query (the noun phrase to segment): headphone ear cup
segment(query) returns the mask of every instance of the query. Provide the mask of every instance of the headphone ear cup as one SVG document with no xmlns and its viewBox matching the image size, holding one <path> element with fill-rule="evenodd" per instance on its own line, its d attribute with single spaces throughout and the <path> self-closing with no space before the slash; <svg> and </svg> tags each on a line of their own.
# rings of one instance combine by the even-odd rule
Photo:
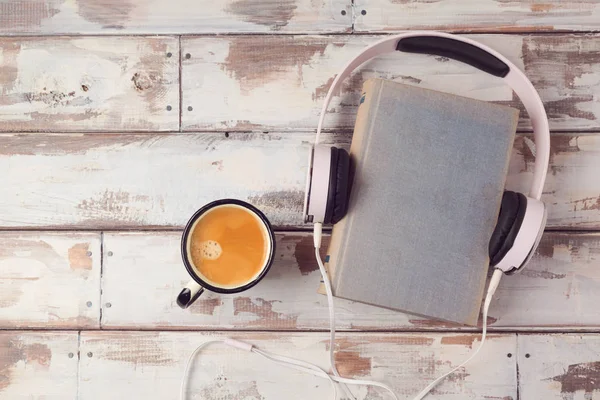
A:
<svg viewBox="0 0 600 400">
<path fill-rule="evenodd" d="M 345 215 L 347 211 L 348 201 L 348 191 L 349 169 L 350 164 L 348 153 L 343 149 L 331 147 L 331 161 L 328 193 L 324 221 L 325 224 L 334 224 L 340 221 Z"/>
<path fill-rule="evenodd" d="M 333 213 L 335 206 L 335 196 L 337 184 L 338 149 L 335 147 L 330 147 L 330 164 L 328 186 L 328 191 L 325 212 L 323 224 L 331 224 Z"/>
<path fill-rule="evenodd" d="M 521 193 L 510 191 L 505 191 L 503 195 L 499 215 L 496 226 L 492 234 L 489 244 L 489 248 L 490 266 L 494 266 L 499 263 L 512 247 L 523 221 L 527 205 L 527 198 Z"/>
<path fill-rule="evenodd" d="M 349 197 L 349 191 L 350 187 L 349 183 L 350 175 L 350 158 L 348 153 L 343 149 L 338 149 L 338 154 L 336 180 L 334 206 L 331 220 L 333 224 L 337 223 L 346 215 L 348 207 Z"/>
</svg>

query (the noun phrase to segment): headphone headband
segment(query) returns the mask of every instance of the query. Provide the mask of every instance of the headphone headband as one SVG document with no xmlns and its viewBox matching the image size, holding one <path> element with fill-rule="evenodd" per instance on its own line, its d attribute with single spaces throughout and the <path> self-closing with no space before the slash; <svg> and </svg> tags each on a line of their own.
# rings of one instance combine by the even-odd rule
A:
<svg viewBox="0 0 600 400">
<path fill-rule="evenodd" d="M 550 149 L 550 137 L 548 120 L 543 104 L 536 90 L 523 72 L 501 54 L 486 46 L 470 39 L 441 32 L 423 31 L 412 31 L 407 33 L 391 36 L 370 45 L 349 62 L 335 78 L 325 98 L 318 123 L 315 144 L 318 144 L 324 118 L 333 94 L 337 92 L 344 79 L 365 62 L 379 55 L 390 52 L 397 51 L 445 56 L 470 65 L 494 76 L 502 78 L 506 83 L 517 95 L 523 104 L 531 120 L 536 145 L 534 171 L 528 196 L 540 200 L 548 168 Z"/>
</svg>

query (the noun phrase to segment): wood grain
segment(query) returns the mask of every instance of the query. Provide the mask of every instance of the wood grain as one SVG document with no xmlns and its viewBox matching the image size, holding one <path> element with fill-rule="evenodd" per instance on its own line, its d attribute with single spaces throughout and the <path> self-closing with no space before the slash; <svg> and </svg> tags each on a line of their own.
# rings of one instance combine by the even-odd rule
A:
<svg viewBox="0 0 600 400">
<path fill-rule="evenodd" d="M 449 0 L 354 0 L 355 14 L 354 28 L 356 32 L 397 31 L 409 29 L 429 29 L 459 31 L 521 32 L 560 31 L 587 31 L 600 29 L 600 6 L 596 1 L 574 0 L 547 0 L 543 2 L 528 0 L 479 0 L 475 2 L 464 2 Z"/>
<path fill-rule="evenodd" d="M 48 131 L 151 130 L 156 131 L 179 129 L 179 73 L 178 69 L 179 43 L 176 37 L 137 38 L 133 37 L 80 38 L 66 37 L 55 38 L 42 37 L 38 38 L 0 38 L 0 131 Z M 14 3 L 3 2 L 0 6 L 7 7 Z"/>
<path fill-rule="evenodd" d="M 103 305 L 102 326 L 106 328 L 118 328 L 147 329 L 151 328 L 174 329 L 187 328 L 213 330 L 225 329 L 284 330 L 328 329 L 329 324 L 326 298 L 316 293 L 321 277 L 313 253 L 312 236 L 307 233 L 281 233 L 277 235 L 277 251 L 274 264 L 265 279 L 252 289 L 236 295 L 221 295 L 208 292 L 187 310 L 182 310 L 175 304 L 175 298 L 189 277 L 181 261 L 180 250 L 180 233 L 105 233 L 104 249 L 113 255 L 105 258 L 102 301 Z M 491 330 L 533 330 L 554 329 L 569 330 L 598 329 L 597 305 L 600 300 L 600 270 L 598 266 L 600 250 L 600 234 L 547 233 L 531 263 L 520 274 L 504 278 L 491 306 L 489 321 Z M 465 328 L 341 299 L 335 299 L 337 327 L 341 329 L 362 331 L 377 330 L 459 330 Z"/>
<path fill-rule="evenodd" d="M 162 0 L 77 0 L 73 1 L 55 0 L 39 0 L 21 1 L 5 0 L 0 3 L 0 35 L 19 35 L 42 34 L 46 35 L 69 34 L 183 34 L 243 32 L 250 33 L 293 32 L 349 32 L 353 22 L 350 1 L 338 0 L 323 2 L 311 0 L 285 0 L 281 1 L 243 0 L 225 0 L 206 2 L 199 2 L 192 0 L 180 0 L 174 3 Z"/>
<path fill-rule="evenodd" d="M 0 328 L 95 328 L 99 327 L 100 311 L 100 233 L 65 233 L 3 232 L 0 236 Z"/>
<path fill-rule="evenodd" d="M 0 335 L 0 397 L 4 399 L 45 399 L 62 400 L 77 399 L 78 345 L 78 332 L 15 332 L 2 331 Z"/>
<path fill-rule="evenodd" d="M 380 40 L 381 36 L 243 36 L 182 38 L 182 53 L 191 55 L 189 59 L 184 58 L 182 64 L 183 111 L 181 127 L 185 130 L 230 130 L 315 129 L 323 100 L 334 77 L 346 63 L 368 45 Z M 471 35 L 467 36 L 490 46 L 503 54 L 527 73 L 545 104 L 552 129 L 570 130 L 597 129 L 599 125 L 600 105 L 596 100 L 600 93 L 600 60 L 597 49 L 600 45 L 600 35 L 562 35 Z M 518 105 L 510 89 L 503 82 L 469 66 L 443 58 L 431 56 L 392 53 L 381 56 L 363 65 L 344 84 L 338 96 L 333 98 L 325 124 L 326 128 L 352 128 L 362 84 L 367 78 L 378 77 L 480 99 Z M 530 129 L 526 113 L 521 111 L 520 129 Z"/>
<path fill-rule="evenodd" d="M 309 134 L 287 136 L 283 135 L 237 134 L 228 138 L 222 134 L 164 135 L 11 135 L 2 137 L 3 146 L 0 150 L 0 170 L 11 170 L 15 173 L 1 175 L 0 180 L 4 193 L 0 221 L 0 226 L 74 226 L 85 229 L 98 228 L 131 228 L 149 226 L 183 226 L 189 217 L 204 204 L 218 198 L 230 197 L 248 200 L 263 210 L 275 225 L 302 224 L 301 214 L 306 174 Z"/>
<path fill-rule="evenodd" d="M 223 338 L 223 334 L 214 334 L 183 332 L 81 332 L 80 395 L 82 399 L 127 398 L 178 399 L 179 387 L 186 361 L 197 346 L 210 339 Z M 401 399 L 412 397 L 433 379 L 467 357 L 478 342 L 478 335 L 458 338 L 453 334 L 416 335 L 348 334 L 340 335 L 336 359 L 340 374 L 365 379 L 381 380 L 392 386 Z M 324 380 L 277 366 L 257 355 L 226 347 L 221 344 L 212 344 L 200 353 L 191 371 L 186 399 L 289 399 L 330 398 L 331 386 Z M 477 360 L 436 388 L 430 399 L 517 399 L 515 357 L 509 358 L 506 354 L 516 352 L 516 337 L 512 335 L 493 335 Z M 328 341 L 326 333 L 291 333 L 283 336 L 270 333 L 234 333 L 233 337 L 256 345 L 265 350 L 306 360 L 328 369 Z M 360 387 L 352 390 L 358 399 L 388 398 L 379 389 Z"/>
<path fill-rule="evenodd" d="M 197 208 L 215 199 L 229 197 L 246 200 L 263 210 L 274 225 L 281 228 L 303 226 L 302 212 L 309 147 L 314 139 L 313 133 L 206 133 L 181 135 L 161 134 L 131 134 L 113 135 L 93 134 L 21 135 L 13 134 L 1 135 L 0 170 L 12 172 L 0 176 L 0 184 L 4 192 L 0 209 L 0 226 L 16 228 L 27 227 L 101 229 L 126 229 L 144 227 L 182 227 Z M 593 134 L 556 134 L 552 138 L 551 166 L 543 197 L 549 207 L 549 227 L 594 229 L 600 226 L 599 200 L 600 184 L 597 173 L 600 157 L 600 136 Z M 525 191 L 532 174 L 533 157 L 529 139 L 517 137 L 511 159 L 507 188 Z M 324 137 L 326 142 L 348 147 L 349 135 L 337 134 Z"/>
<path fill-rule="evenodd" d="M 600 337 L 596 335 L 587 335 L 519 335 L 518 339 L 519 388 L 521 398 L 526 399 L 530 398 L 566 400 L 579 400 L 596 399 L 600 391 Z"/>
</svg>

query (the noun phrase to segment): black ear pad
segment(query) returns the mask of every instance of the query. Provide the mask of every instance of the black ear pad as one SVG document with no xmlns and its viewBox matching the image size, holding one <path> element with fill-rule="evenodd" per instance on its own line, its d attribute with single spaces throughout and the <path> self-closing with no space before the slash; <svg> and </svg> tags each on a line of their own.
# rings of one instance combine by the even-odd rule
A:
<svg viewBox="0 0 600 400">
<path fill-rule="evenodd" d="M 331 166 L 330 170 L 328 194 L 324 219 L 324 224 L 334 224 L 338 222 L 343 218 L 347 211 L 348 199 L 348 185 L 350 162 L 348 153 L 343 149 L 331 147 Z"/>
<path fill-rule="evenodd" d="M 497 223 L 490 240 L 489 247 L 490 266 L 494 266 L 499 263 L 512 247 L 522 224 L 526 209 L 527 203 L 526 197 L 521 193 L 510 191 L 505 191 L 502 199 L 501 206 Z"/>
<path fill-rule="evenodd" d="M 348 207 L 350 184 L 349 186 L 350 164 L 350 158 L 348 153 L 343 149 L 338 149 L 338 157 L 336 179 L 336 186 L 334 206 L 332 218 L 332 223 L 337 223 L 346 215 Z"/>
</svg>

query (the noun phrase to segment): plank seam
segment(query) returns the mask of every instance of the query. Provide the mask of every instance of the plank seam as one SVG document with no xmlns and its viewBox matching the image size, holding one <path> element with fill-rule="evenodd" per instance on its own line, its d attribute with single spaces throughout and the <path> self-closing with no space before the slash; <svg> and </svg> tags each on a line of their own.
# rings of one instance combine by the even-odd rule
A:
<svg viewBox="0 0 600 400">
<path fill-rule="evenodd" d="M 77 361 L 76 382 L 76 399 L 80 399 L 80 379 L 81 357 L 81 331 L 78 331 L 77 336 Z"/>
<path fill-rule="evenodd" d="M 355 33 L 355 25 L 356 17 L 355 0 L 351 0 L 351 29 L 350 33 L 353 34 Z"/>
<path fill-rule="evenodd" d="M 124 33 L 118 32 L 102 34 L 95 33 L 85 34 L 72 33 L 42 34 L 23 34 L 22 32 L 14 35 L 8 34 L 0 34 L 0 39 L 31 39 L 54 38 L 102 38 L 117 37 L 138 38 L 175 37 L 180 36 L 186 38 L 214 38 L 226 36 L 338 36 L 362 35 L 384 36 L 405 31 L 412 28 L 401 29 L 399 28 L 388 31 L 378 30 L 371 31 L 365 30 L 354 31 L 354 20 L 350 27 L 344 26 L 342 30 L 338 31 L 317 31 L 263 32 L 244 32 L 196 33 L 174 32 L 161 34 L 157 36 L 155 33 Z M 444 32 L 459 34 L 482 34 L 505 35 L 548 35 L 581 34 L 596 34 L 600 33 L 600 28 L 596 29 L 577 30 L 563 29 L 556 29 L 551 31 L 547 31 L 532 29 L 528 29 L 509 31 L 502 31 L 495 27 L 488 28 L 479 28 L 443 29 Z M 423 28 L 418 30 L 427 30 L 432 31 L 432 29 Z"/>
<path fill-rule="evenodd" d="M 100 233 L 100 276 L 99 283 L 100 287 L 99 300 L 99 323 L 98 325 L 99 329 L 102 329 L 102 323 L 103 309 L 102 305 L 103 297 L 103 284 L 104 264 L 105 260 L 104 255 L 104 233 L 102 230 Z"/>
<path fill-rule="evenodd" d="M 275 333 L 279 334 L 290 333 L 295 333 L 318 334 L 329 333 L 329 329 L 325 328 L 313 329 L 287 329 L 283 330 L 271 329 L 228 329 L 215 325 L 215 329 L 193 329 L 193 327 L 184 327 L 180 328 L 162 327 L 151 328 L 126 326 L 122 327 L 83 328 L 77 327 L 70 328 L 60 327 L 38 328 L 40 327 L 28 328 L 19 327 L 15 328 L 0 327 L 0 332 L 38 332 L 42 333 L 53 332 L 141 332 L 168 332 L 201 333 L 210 334 L 219 332 L 228 334 L 243 333 Z M 411 330 L 407 329 L 391 330 L 362 329 L 358 330 L 340 329 L 336 328 L 336 332 L 347 334 L 385 334 L 389 335 L 402 334 L 464 334 L 481 335 L 481 330 L 456 328 L 458 329 L 445 328 L 437 330 L 431 329 L 417 329 Z M 515 329 L 488 329 L 488 334 L 502 335 L 600 335 L 600 327 L 589 328 L 582 328 L 574 327 L 570 330 L 560 330 L 554 329 L 544 330 L 539 328 L 523 329 L 519 330 Z"/>
<path fill-rule="evenodd" d="M 94 229 L 78 227 L 80 226 L 54 226 L 24 227 L 20 226 L 12 227 L 0 227 L 0 233 L 13 233 L 17 232 L 30 233 L 96 233 L 102 232 L 125 233 L 167 233 L 171 232 L 175 233 L 179 233 L 184 229 L 184 225 L 178 226 L 166 226 L 146 225 L 118 228 L 120 227 L 102 226 Z M 549 233 L 582 234 L 596 234 L 600 233 L 599 227 L 592 227 L 588 228 L 582 227 L 557 226 L 546 228 L 544 232 Z M 275 233 L 283 234 L 287 233 L 292 234 L 306 233 L 308 234 L 312 232 L 311 226 L 273 226 Z M 326 234 L 331 233 L 331 228 L 326 228 L 322 230 Z"/>
<path fill-rule="evenodd" d="M 179 48 L 179 132 L 183 132 L 182 121 L 182 114 L 183 100 L 182 77 L 182 39 L 181 34 L 178 38 Z"/>
<path fill-rule="evenodd" d="M 517 387 L 516 390 L 517 396 L 516 400 L 520 400 L 520 383 L 519 362 L 520 353 L 519 344 L 519 333 L 516 333 L 516 351 L 515 358 L 516 378 Z"/>
<path fill-rule="evenodd" d="M 89 129 L 84 131 L 64 129 L 56 130 L 43 130 L 37 129 L 14 131 L 4 131 L 0 130 L 0 136 L 21 136 L 32 135 L 63 136 L 71 135 L 76 136 L 99 135 L 112 136 L 135 135 L 145 136 L 158 135 L 171 136 L 175 134 L 193 135 L 206 134 L 220 134 L 224 133 L 243 134 L 256 134 L 260 133 L 265 134 L 271 133 L 282 134 L 314 134 L 316 130 L 308 126 L 295 128 L 287 128 L 268 126 L 264 126 L 259 129 L 244 129 L 238 130 L 234 128 L 220 129 L 184 130 L 168 130 L 170 129 L 152 131 L 144 130 L 128 130 L 124 129 L 112 130 L 97 130 Z M 560 129 L 550 129 L 551 135 L 593 135 L 600 134 L 600 130 L 596 127 L 590 128 Z M 326 134 L 352 135 L 354 128 L 347 126 L 336 128 L 324 128 L 321 133 Z M 518 129 L 515 134 L 522 135 L 533 135 L 532 130 Z"/>
</svg>

